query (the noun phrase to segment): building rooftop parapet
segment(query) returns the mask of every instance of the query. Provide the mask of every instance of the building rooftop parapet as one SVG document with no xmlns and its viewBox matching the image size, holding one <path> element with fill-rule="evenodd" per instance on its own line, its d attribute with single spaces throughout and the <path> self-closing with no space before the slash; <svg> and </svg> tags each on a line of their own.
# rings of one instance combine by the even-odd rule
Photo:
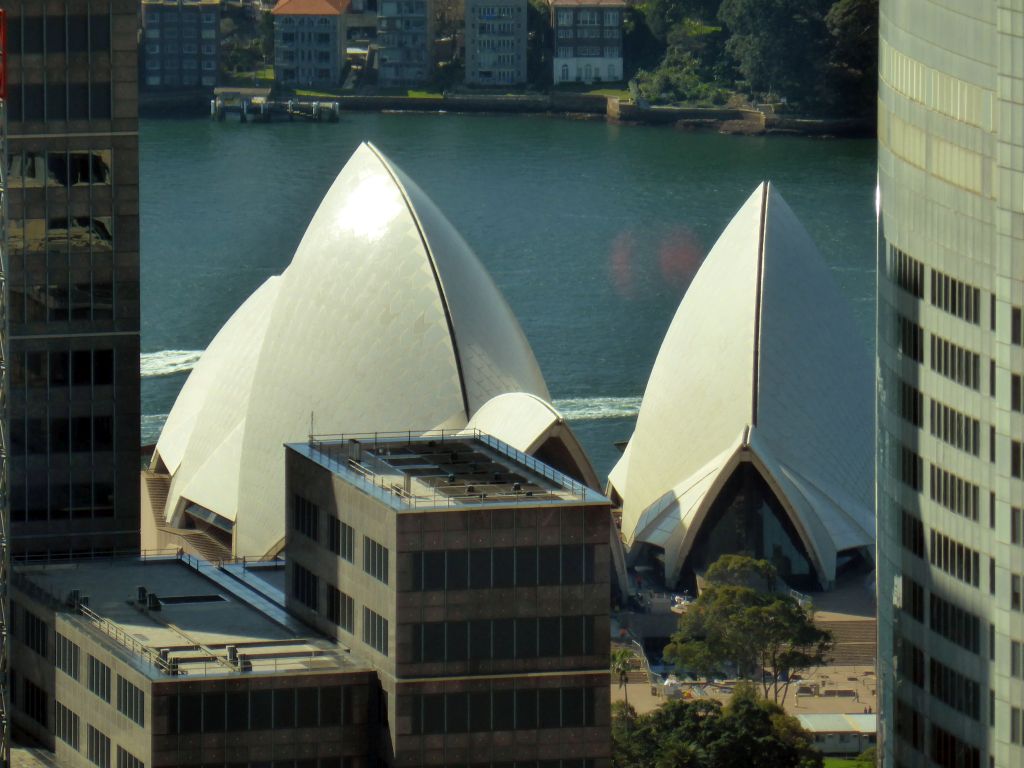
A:
<svg viewBox="0 0 1024 768">
<path fill-rule="evenodd" d="M 344 478 L 370 495 L 399 511 L 426 511 L 449 508 L 565 505 L 570 504 L 608 504 L 608 500 L 596 491 L 492 436 L 475 429 L 327 435 L 311 435 L 306 443 L 288 444 L 288 448 Z"/>
<path fill-rule="evenodd" d="M 349 657 L 348 650 L 295 622 L 282 622 L 266 601 L 274 589 L 259 591 L 246 585 L 244 566 L 221 574 L 222 567 L 180 554 L 151 556 L 96 559 L 70 562 L 23 565 L 14 571 L 11 582 L 14 589 L 55 611 L 101 642 L 122 652 L 137 669 L 153 679 L 180 677 L 206 678 L 246 674 L 267 675 L 355 671 L 363 666 Z M 133 599 L 124 599 L 123 589 L 130 584 L 147 583 L 154 591 L 139 586 Z M 217 570 L 220 578 L 211 578 L 207 570 Z"/>
</svg>

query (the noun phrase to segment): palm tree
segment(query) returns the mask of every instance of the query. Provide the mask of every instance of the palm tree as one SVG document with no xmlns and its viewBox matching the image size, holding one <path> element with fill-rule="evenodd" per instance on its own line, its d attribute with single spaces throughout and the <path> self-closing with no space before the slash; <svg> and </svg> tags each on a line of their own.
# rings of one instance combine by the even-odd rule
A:
<svg viewBox="0 0 1024 768">
<path fill-rule="evenodd" d="M 633 654 L 629 649 L 623 648 L 619 648 L 614 650 L 611 656 L 611 672 L 619 678 L 619 687 L 624 689 L 624 700 L 628 706 L 628 675 L 632 665 Z"/>
</svg>

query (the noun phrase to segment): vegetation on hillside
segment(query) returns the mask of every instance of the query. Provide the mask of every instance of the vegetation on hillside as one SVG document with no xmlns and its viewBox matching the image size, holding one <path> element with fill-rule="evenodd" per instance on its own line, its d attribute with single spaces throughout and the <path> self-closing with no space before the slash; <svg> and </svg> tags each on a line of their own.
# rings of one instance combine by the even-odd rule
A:
<svg viewBox="0 0 1024 768">
<path fill-rule="evenodd" d="M 628 66 L 636 67 L 630 86 L 636 97 L 652 103 L 724 104 L 731 100 L 773 104 L 807 112 L 864 117 L 873 115 L 876 84 L 878 0 L 647 0 L 627 12 L 625 50 Z"/>
</svg>

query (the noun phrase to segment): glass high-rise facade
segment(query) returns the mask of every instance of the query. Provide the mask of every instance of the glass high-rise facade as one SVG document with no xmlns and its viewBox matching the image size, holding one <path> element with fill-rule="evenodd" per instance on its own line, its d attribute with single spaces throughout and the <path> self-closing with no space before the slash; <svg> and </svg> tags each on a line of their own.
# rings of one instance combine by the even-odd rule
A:
<svg viewBox="0 0 1024 768">
<path fill-rule="evenodd" d="M 128 0 L 68 0 L 64 2 L 16 1 L 3 3 L 7 14 L 8 129 L 6 234 L 8 267 L 10 512 L 13 558 L 96 554 L 139 547 L 139 274 L 137 68 L 137 4 Z"/>
<path fill-rule="evenodd" d="M 1024 327 L 1024 3 L 1020 0 L 882 0 L 880 25 L 879 144 L 877 533 L 881 744 L 886 766 L 1001 767 L 1024 765 L 1024 595 L 1024 454 Z"/>
</svg>

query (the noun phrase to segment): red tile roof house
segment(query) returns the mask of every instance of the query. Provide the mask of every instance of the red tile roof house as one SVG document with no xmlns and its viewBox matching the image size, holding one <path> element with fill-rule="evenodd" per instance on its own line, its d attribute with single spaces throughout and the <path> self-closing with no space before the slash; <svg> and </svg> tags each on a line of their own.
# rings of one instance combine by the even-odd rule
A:
<svg viewBox="0 0 1024 768">
<path fill-rule="evenodd" d="M 273 11 L 275 33 L 275 81 L 280 85 L 292 87 L 331 86 L 338 85 L 345 66 L 346 27 L 345 16 L 351 0 L 279 0 Z"/>
</svg>

